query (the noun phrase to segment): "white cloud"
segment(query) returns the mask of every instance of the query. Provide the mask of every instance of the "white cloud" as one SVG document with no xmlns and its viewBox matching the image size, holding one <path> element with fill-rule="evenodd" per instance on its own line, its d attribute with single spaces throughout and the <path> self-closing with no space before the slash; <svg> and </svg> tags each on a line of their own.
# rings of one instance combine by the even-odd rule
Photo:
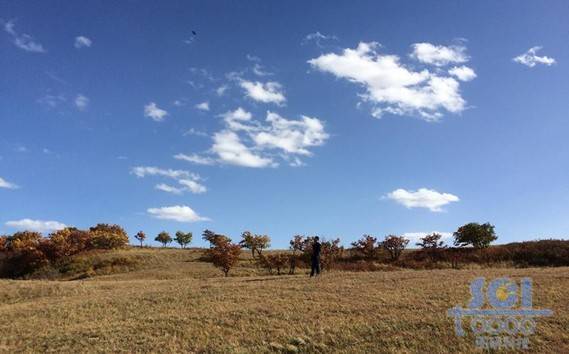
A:
<svg viewBox="0 0 569 354">
<path fill-rule="evenodd" d="M 444 66 L 453 63 L 463 63 L 468 61 L 469 59 L 466 53 L 466 47 L 459 45 L 450 46 L 434 45 L 430 43 L 416 43 L 412 45 L 413 51 L 411 55 L 412 58 L 424 63 L 437 66 Z"/>
<path fill-rule="evenodd" d="M 393 200 L 402 205 L 408 208 L 426 208 L 434 212 L 439 212 L 443 211 L 441 207 L 450 203 L 460 201 L 459 197 L 449 193 L 440 193 L 434 190 L 425 188 L 421 188 L 416 191 L 408 191 L 404 189 L 398 189 L 389 193 L 386 197 Z"/>
<path fill-rule="evenodd" d="M 216 94 L 219 96 L 223 96 L 225 92 L 229 89 L 229 86 L 227 85 L 220 85 L 216 90 Z"/>
<path fill-rule="evenodd" d="M 206 221 L 210 220 L 209 218 L 200 216 L 192 209 L 188 206 L 179 205 L 175 206 L 166 207 L 158 208 L 150 208 L 146 211 L 152 216 L 159 219 L 169 220 L 173 220 L 179 222 L 189 223 L 202 221 Z"/>
<path fill-rule="evenodd" d="M 11 189 L 15 189 L 20 188 L 15 184 L 7 181 L 1 177 L 0 178 L 0 188 Z"/>
<path fill-rule="evenodd" d="M 361 99 L 372 104 L 372 115 L 378 119 L 385 113 L 397 115 L 416 115 L 428 121 L 435 121 L 442 117 L 443 110 L 453 113 L 461 113 L 466 107 L 466 102 L 460 95 L 460 83 L 456 79 L 431 72 L 426 69 L 416 71 L 401 64 L 399 56 L 378 53 L 379 44 L 374 42 L 369 43 L 361 42 L 356 49 L 347 48 L 340 54 L 332 53 L 324 54 L 307 62 L 315 68 L 321 71 L 330 73 L 337 77 L 359 84 L 365 88 L 365 93 L 360 94 Z"/>
<path fill-rule="evenodd" d="M 249 112 L 240 107 L 233 111 L 229 111 L 221 115 L 226 127 L 213 135 L 213 144 L 208 152 L 211 156 L 176 154 L 174 158 L 204 165 L 212 165 L 216 163 L 223 163 L 249 167 L 278 167 L 273 151 L 277 150 L 281 157 L 292 166 L 303 166 L 302 162 L 297 156 L 312 156 L 310 148 L 323 145 L 330 135 L 325 131 L 323 122 L 318 119 L 302 115 L 300 120 L 289 120 L 273 112 L 268 112 L 264 123 L 253 119 L 253 115 Z"/>
<path fill-rule="evenodd" d="M 92 40 L 84 36 L 76 36 L 74 44 L 75 48 L 91 47 L 92 43 Z"/>
<path fill-rule="evenodd" d="M 282 91 L 282 86 L 277 82 L 268 82 L 264 83 L 256 81 L 256 82 L 241 80 L 240 85 L 246 92 L 247 96 L 256 101 L 267 103 L 274 103 L 280 105 L 286 102 L 286 99 Z"/>
<path fill-rule="evenodd" d="M 288 120 L 273 112 L 267 112 L 267 116 L 266 120 L 270 125 L 266 128 L 258 132 L 253 133 L 252 138 L 257 146 L 282 149 L 284 152 L 292 154 L 311 155 L 310 151 L 306 148 L 323 145 L 329 136 L 325 131 L 323 123 L 316 118 L 302 116 L 301 120 Z"/>
<path fill-rule="evenodd" d="M 305 36 L 306 37 L 302 40 L 301 44 L 304 45 L 310 42 L 314 42 L 320 48 L 324 47 L 323 42 L 339 39 L 334 35 L 327 35 L 323 34 L 318 31 L 317 32 L 311 33 Z"/>
<path fill-rule="evenodd" d="M 55 221 L 47 221 L 27 219 L 23 219 L 15 221 L 10 221 L 6 222 L 6 226 L 20 230 L 40 232 L 47 232 L 59 230 L 65 228 L 66 226 L 65 224 Z"/>
<path fill-rule="evenodd" d="M 176 187 L 162 183 L 155 186 L 155 189 L 175 194 L 181 194 L 186 191 L 196 194 L 206 193 L 207 188 L 200 183 L 201 178 L 199 175 L 183 170 L 162 169 L 160 168 L 148 166 L 140 166 L 132 168 L 131 173 L 141 178 L 148 176 L 160 176 L 174 179 L 183 187 Z"/>
<path fill-rule="evenodd" d="M 441 235 L 441 237 L 440 241 L 442 241 L 447 245 L 452 243 L 453 235 L 453 233 L 449 232 L 445 232 L 433 231 L 431 232 L 408 232 L 403 234 L 402 236 L 410 240 L 409 244 L 411 248 L 416 247 L 416 243 L 421 242 L 421 238 L 431 234 L 436 233 Z"/>
<path fill-rule="evenodd" d="M 548 66 L 550 66 L 556 63 L 556 60 L 553 58 L 545 56 L 537 56 L 537 52 L 543 48 L 540 46 L 536 46 L 531 48 L 525 53 L 513 58 L 513 61 L 527 66 L 531 68 L 538 64 L 542 64 Z"/>
<path fill-rule="evenodd" d="M 200 179 L 200 177 L 196 174 L 191 173 L 185 170 L 162 169 L 157 167 L 147 166 L 139 166 L 132 168 L 131 173 L 138 177 L 153 176 L 163 176 L 175 179 L 187 178 L 191 177 L 194 179 Z"/>
<path fill-rule="evenodd" d="M 39 53 L 45 53 L 46 51 L 40 43 L 36 42 L 32 36 L 28 34 L 22 33 L 18 33 L 15 29 L 15 23 L 12 21 L 8 21 L 4 23 L 4 30 L 12 36 L 13 42 L 17 47 L 23 50 L 28 52 Z"/>
<path fill-rule="evenodd" d="M 176 159 L 194 163 L 196 164 L 205 165 L 212 165 L 216 163 L 216 161 L 210 157 L 206 157 L 195 154 L 188 155 L 180 153 L 173 156 Z"/>
<path fill-rule="evenodd" d="M 477 76 L 473 69 L 469 67 L 465 66 L 460 66 L 462 67 L 454 67 L 452 68 L 448 71 L 450 75 L 452 75 L 456 77 L 460 80 L 465 82 L 470 81 L 477 77 Z"/>
<path fill-rule="evenodd" d="M 155 102 L 150 102 L 149 104 L 145 105 L 144 109 L 144 113 L 145 117 L 148 117 L 152 119 L 157 122 L 159 122 L 163 121 L 168 114 L 168 112 L 158 107 Z"/>
<path fill-rule="evenodd" d="M 88 106 L 90 101 L 89 98 L 81 94 L 77 95 L 74 101 L 74 102 L 76 106 L 80 111 L 84 111 L 86 110 Z"/>
<path fill-rule="evenodd" d="M 224 130 L 214 134 L 214 143 L 211 149 L 214 153 L 218 155 L 220 162 L 247 167 L 253 167 L 258 168 L 263 167 L 276 166 L 272 159 L 260 156 L 251 151 L 252 150 L 242 143 L 239 137 L 235 132 L 228 130 Z"/>
<path fill-rule="evenodd" d="M 155 186 L 155 189 L 160 190 L 165 192 L 179 195 L 183 193 L 184 190 L 182 188 L 178 188 L 173 186 L 167 185 L 169 184 L 160 183 Z"/>
<path fill-rule="evenodd" d="M 205 186 L 194 180 L 188 179 L 182 179 L 178 181 L 178 182 L 185 187 L 185 189 L 195 194 L 201 194 L 207 192 L 207 188 Z"/>
<path fill-rule="evenodd" d="M 204 111 L 209 111 L 210 109 L 209 102 L 207 101 L 200 103 L 196 105 L 195 106 L 196 109 Z"/>
</svg>

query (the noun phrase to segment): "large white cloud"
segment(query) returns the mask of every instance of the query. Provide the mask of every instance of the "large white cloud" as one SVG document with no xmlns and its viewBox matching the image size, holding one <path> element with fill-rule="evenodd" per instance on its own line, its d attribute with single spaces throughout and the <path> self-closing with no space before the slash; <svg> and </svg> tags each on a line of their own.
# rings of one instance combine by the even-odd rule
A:
<svg viewBox="0 0 569 354">
<path fill-rule="evenodd" d="M 246 95 L 253 100 L 265 103 L 274 103 L 278 105 L 285 103 L 286 99 L 282 90 L 282 86 L 277 82 L 269 82 L 263 83 L 258 81 L 254 82 L 245 80 L 240 80 L 240 86 L 246 91 Z"/>
<path fill-rule="evenodd" d="M 4 23 L 4 30 L 12 36 L 13 42 L 17 47 L 25 51 L 35 53 L 45 53 L 46 51 L 42 45 L 34 40 L 34 39 L 31 35 L 23 33 L 18 33 L 15 29 L 15 23 L 12 21 L 8 21 Z"/>
<path fill-rule="evenodd" d="M 514 58 L 513 57 L 513 61 L 525 65 L 529 67 L 534 67 L 538 64 L 542 64 L 548 66 L 550 66 L 556 63 L 556 59 L 546 56 L 537 56 L 537 52 L 543 48 L 540 46 L 536 46 L 531 48 L 527 52 L 520 55 Z"/>
<path fill-rule="evenodd" d="M 456 202 L 460 200 L 458 196 L 448 193 L 440 193 L 435 190 L 425 188 L 421 188 L 416 191 L 402 189 L 398 189 L 388 193 L 386 197 L 408 208 L 425 208 L 435 212 L 439 212 L 443 211 L 442 207 L 452 202 Z"/>
<path fill-rule="evenodd" d="M 0 178 L 0 188 L 11 189 L 17 189 L 18 187 L 17 185 L 6 180 L 1 177 Z"/>
<path fill-rule="evenodd" d="M 218 157 L 220 162 L 230 164 L 247 167 L 266 167 L 275 165 L 274 161 L 270 158 L 263 157 L 255 153 L 248 147 L 242 143 L 240 138 L 235 132 L 228 130 L 224 130 L 214 134 L 213 138 L 214 142 L 211 149 Z"/>
<path fill-rule="evenodd" d="M 165 110 L 159 108 L 155 102 L 151 102 L 144 106 L 144 113 L 145 117 L 148 117 L 157 122 L 159 122 L 163 121 L 168 114 L 169 113 Z"/>
<path fill-rule="evenodd" d="M 169 220 L 173 220 L 179 222 L 189 223 L 203 221 L 209 221 L 209 218 L 198 215 L 193 209 L 188 206 L 182 205 L 178 205 L 174 206 L 165 207 L 157 208 L 150 208 L 146 211 L 152 216 L 159 219 Z"/>
<path fill-rule="evenodd" d="M 340 54 L 332 53 L 324 54 L 308 61 L 311 66 L 319 70 L 361 85 L 366 91 L 359 95 L 363 101 L 373 104 L 372 115 L 379 118 L 385 113 L 400 115 L 416 115 L 428 121 L 435 121 L 441 118 L 444 111 L 452 113 L 461 113 L 466 107 L 466 102 L 460 94 L 460 82 L 451 76 L 445 76 L 443 72 L 437 69 L 432 72 L 427 69 L 415 70 L 402 64 L 399 56 L 379 53 L 380 44 L 373 42 L 369 43 L 361 42 L 355 49 L 346 48 Z M 443 57 L 449 62 L 461 62 L 468 58 L 459 56 L 451 60 L 452 56 L 444 55 L 435 56 L 434 54 L 427 58 L 421 50 L 421 62 L 430 61 L 435 65 L 442 65 Z"/>
<path fill-rule="evenodd" d="M 281 149 L 286 153 L 293 154 L 310 155 L 311 153 L 307 148 L 321 145 L 327 140 L 329 136 L 325 131 L 324 126 L 320 120 L 302 115 L 301 120 L 288 120 L 273 112 L 267 112 L 266 122 L 270 124 L 264 129 L 252 133 L 252 137 L 257 146 Z"/>
<path fill-rule="evenodd" d="M 174 158 L 204 165 L 211 165 L 217 163 L 230 164 L 248 167 L 276 167 L 279 163 L 275 160 L 280 157 L 293 166 L 300 166 L 304 164 L 297 156 L 312 156 L 310 148 L 323 145 L 330 135 L 325 131 L 324 123 L 316 118 L 303 116 L 298 120 L 287 119 L 273 112 L 268 111 L 264 122 L 254 120 L 251 113 L 240 107 L 235 110 L 227 112 L 221 115 L 226 127 L 213 135 L 213 144 L 207 155 L 190 154 L 176 154 Z"/>
<path fill-rule="evenodd" d="M 34 220 L 26 218 L 21 220 L 11 221 L 6 222 L 6 226 L 20 230 L 42 232 L 47 232 L 59 230 L 65 228 L 66 226 L 65 224 L 55 221 Z"/>
<path fill-rule="evenodd" d="M 448 46 L 436 45 L 429 43 L 416 43 L 412 45 L 413 51 L 410 56 L 414 59 L 424 63 L 439 66 L 443 66 L 454 63 L 458 64 L 466 62 L 470 59 L 466 54 L 466 48 L 461 45 Z"/>
</svg>

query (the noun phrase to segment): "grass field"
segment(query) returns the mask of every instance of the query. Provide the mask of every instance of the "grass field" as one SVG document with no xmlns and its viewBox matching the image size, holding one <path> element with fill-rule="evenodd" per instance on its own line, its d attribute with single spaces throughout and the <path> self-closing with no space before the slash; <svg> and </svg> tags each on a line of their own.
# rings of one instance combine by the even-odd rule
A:
<svg viewBox="0 0 569 354">
<path fill-rule="evenodd" d="M 409 270 L 378 272 L 329 272 L 316 279 L 309 279 L 302 270 L 293 276 L 272 276 L 261 273 L 246 258 L 228 279 L 210 264 L 199 260 L 200 252 L 195 250 L 153 249 L 133 249 L 110 253 L 108 257 L 129 257 L 137 259 L 138 269 L 132 272 L 97 276 L 81 280 L 67 281 L 32 280 L 28 281 L 0 280 L 0 352 L 182 352 L 226 353 L 301 352 L 416 352 L 431 353 L 475 351 L 472 334 L 462 339 L 454 335 L 452 319 L 447 317 L 446 310 L 458 304 L 465 305 L 470 298 L 469 282 L 476 277 L 508 276 L 517 279 L 527 276 L 533 277 L 534 307 L 553 309 L 554 316 L 538 320 L 536 334 L 529 339 L 532 351 L 558 353 L 569 352 L 569 268 L 514 268 L 451 270 Z"/>
</svg>

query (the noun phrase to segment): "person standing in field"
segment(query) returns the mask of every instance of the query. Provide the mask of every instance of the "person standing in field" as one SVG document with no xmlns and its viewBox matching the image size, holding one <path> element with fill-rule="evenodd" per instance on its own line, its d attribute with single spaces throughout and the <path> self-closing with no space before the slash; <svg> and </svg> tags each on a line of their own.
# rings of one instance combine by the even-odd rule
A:
<svg viewBox="0 0 569 354">
<path fill-rule="evenodd" d="M 310 275 L 312 278 L 315 274 L 318 275 L 320 274 L 320 262 L 321 244 L 319 241 L 319 237 L 315 235 L 314 240 L 312 247 L 311 264 L 311 271 Z"/>
</svg>

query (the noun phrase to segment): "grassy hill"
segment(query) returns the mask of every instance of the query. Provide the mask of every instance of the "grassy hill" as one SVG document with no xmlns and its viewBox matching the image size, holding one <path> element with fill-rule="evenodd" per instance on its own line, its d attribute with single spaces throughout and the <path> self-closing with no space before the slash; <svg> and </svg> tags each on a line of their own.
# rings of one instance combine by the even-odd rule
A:
<svg viewBox="0 0 569 354">
<path fill-rule="evenodd" d="M 454 335 L 452 319 L 447 317 L 446 310 L 458 304 L 465 305 L 470 298 L 468 284 L 476 277 L 532 277 L 534 284 L 534 307 L 553 309 L 553 317 L 538 320 L 536 335 L 531 337 L 531 349 L 542 352 L 569 352 L 569 300 L 567 294 L 569 287 L 568 268 L 513 268 L 450 270 L 402 270 L 383 272 L 330 272 L 312 280 L 301 270 L 294 276 L 271 276 L 257 270 L 246 251 L 240 264 L 227 279 L 209 263 L 201 261 L 201 250 L 156 249 L 147 248 L 88 254 L 84 264 L 93 263 L 93 256 L 103 266 L 84 276 L 80 267 L 68 277 L 74 281 L 18 280 L 0 280 L 0 325 L 2 329 L 0 352 L 80 352 L 89 351 L 112 352 L 256 352 L 474 352 L 472 336 L 460 338 Z"/>
</svg>

